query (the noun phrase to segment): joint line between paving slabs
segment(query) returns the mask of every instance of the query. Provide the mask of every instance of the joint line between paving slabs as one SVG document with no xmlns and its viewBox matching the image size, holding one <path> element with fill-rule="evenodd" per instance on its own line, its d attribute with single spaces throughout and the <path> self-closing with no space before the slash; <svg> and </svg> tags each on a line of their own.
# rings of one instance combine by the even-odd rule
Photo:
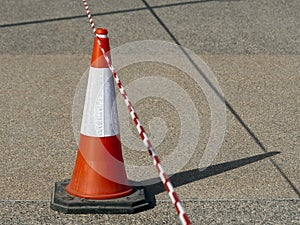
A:
<svg viewBox="0 0 300 225">
<path fill-rule="evenodd" d="M 181 45 L 179 41 L 177 40 L 175 36 L 169 29 L 159 16 L 155 13 L 154 9 L 150 6 L 146 0 L 141 0 L 145 5 L 150 12 L 155 18 L 158 22 L 169 35 L 172 39 L 179 47 L 182 52 L 199 73 L 205 80 L 210 87 L 211 87 L 214 92 L 225 104 L 227 108 L 233 115 L 247 132 L 253 139 L 260 148 L 260 149 L 266 153 L 268 152 L 263 144 L 257 137 L 255 134 L 243 120 L 233 108 L 229 102 L 224 98 L 214 86 L 208 78 L 206 77 L 198 66 L 189 55 Z M 300 199 L 300 192 L 298 189 L 288 177 L 274 160 L 270 159 L 270 161 L 272 164 L 285 180 L 297 195 Z"/>
</svg>

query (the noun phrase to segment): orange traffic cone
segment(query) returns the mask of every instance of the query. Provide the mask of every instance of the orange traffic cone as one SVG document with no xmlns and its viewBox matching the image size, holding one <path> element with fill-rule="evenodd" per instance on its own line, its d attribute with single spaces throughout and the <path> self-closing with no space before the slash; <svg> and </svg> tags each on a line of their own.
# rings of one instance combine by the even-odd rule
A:
<svg viewBox="0 0 300 225">
<path fill-rule="evenodd" d="M 104 58 L 97 42 L 97 38 L 95 38 L 88 83 L 82 122 L 79 148 L 76 162 L 72 178 L 66 190 L 69 194 L 84 198 L 101 199 L 115 198 L 128 195 L 132 192 L 132 188 L 128 186 L 128 184 L 122 157 L 121 146 L 119 134 L 118 119 L 116 104 L 113 104 L 115 100 L 115 94 L 113 76 Z M 109 42 L 107 36 L 107 31 L 104 29 L 98 29 L 97 32 L 100 38 L 101 44 L 107 53 L 109 50 Z"/>
<path fill-rule="evenodd" d="M 98 44 L 98 39 L 95 37 L 92 57 L 85 100 L 84 110 L 82 119 L 81 130 L 78 153 L 72 177 L 70 181 L 57 182 L 54 191 L 52 195 L 51 208 L 67 213 L 89 213 L 93 212 L 104 213 L 132 213 L 150 206 L 147 200 L 143 189 L 133 189 L 128 183 L 122 156 L 117 108 L 115 101 L 115 94 L 113 78 L 112 74 Z M 107 30 L 101 28 L 96 31 L 102 46 L 109 58 L 109 41 L 107 35 Z"/>
</svg>

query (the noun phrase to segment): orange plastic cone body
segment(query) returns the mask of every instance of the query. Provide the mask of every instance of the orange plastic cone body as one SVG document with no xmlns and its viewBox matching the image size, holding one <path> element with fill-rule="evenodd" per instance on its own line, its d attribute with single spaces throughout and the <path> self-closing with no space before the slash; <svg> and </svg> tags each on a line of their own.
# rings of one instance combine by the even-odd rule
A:
<svg viewBox="0 0 300 225">
<path fill-rule="evenodd" d="M 114 123 L 109 121 L 110 117 L 100 117 L 106 120 L 104 121 L 99 121 L 107 125 L 98 126 L 101 128 L 107 126 L 108 128 L 102 132 L 86 131 L 90 128 L 84 128 L 87 119 L 84 120 L 85 114 L 84 114 L 82 123 L 78 153 L 72 177 L 69 184 L 67 185 L 66 190 L 69 194 L 82 198 L 95 199 L 111 199 L 126 196 L 132 193 L 132 188 L 129 186 L 124 166 L 121 148 L 120 137 L 118 129 L 112 129 L 113 125 L 110 124 Z M 91 64 L 91 70 L 96 71 L 97 74 L 88 74 L 91 76 L 102 76 L 102 72 L 111 77 L 108 94 L 111 93 L 115 96 L 113 85 L 112 75 L 108 68 L 107 62 L 104 58 L 97 42 L 97 38 L 95 36 Z M 107 30 L 101 28 L 96 31 L 100 38 L 101 45 L 107 53 L 110 50 L 109 43 L 107 36 Z M 85 106 L 87 105 L 88 97 L 88 93 L 90 93 L 94 90 L 87 90 Z M 107 102 L 111 108 L 112 102 Z M 115 113 L 112 108 L 112 112 L 106 114 L 111 114 Z M 88 88 L 93 86 L 88 84 Z M 105 86 L 104 90 L 107 90 L 107 86 Z M 99 75 L 97 71 L 100 71 Z"/>
</svg>

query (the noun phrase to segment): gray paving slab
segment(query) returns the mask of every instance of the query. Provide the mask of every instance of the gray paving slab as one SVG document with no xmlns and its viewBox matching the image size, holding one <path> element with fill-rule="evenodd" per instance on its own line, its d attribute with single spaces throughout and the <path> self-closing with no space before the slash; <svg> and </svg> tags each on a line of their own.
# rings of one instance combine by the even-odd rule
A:
<svg viewBox="0 0 300 225">
<path fill-rule="evenodd" d="M 3 194 L 2 198 L 9 199 L 41 199 L 45 194 L 45 190 L 53 182 L 49 182 L 57 176 L 60 178 L 69 176 L 69 170 L 73 161 L 76 147 L 74 143 L 72 128 L 70 121 L 71 115 L 71 104 L 73 99 L 74 89 L 82 73 L 80 71 L 88 65 L 88 61 L 83 57 L 74 57 L 60 56 L 46 58 L 40 57 L 18 56 L 14 57 L 8 56 L 2 56 L 1 61 L 1 105 L 1 135 L 2 133 L 1 143 L 3 146 L 1 153 L 1 167 L 3 182 L 1 182 L 1 190 L 6 190 Z M 56 165 L 52 164 L 54 160 L 58 163 Z M 68 160 L 60 161 L 66 157 Z"/>
<path fill-rule="evenodd" d="M 155 8 L 154 10 L 164 24 L 180 43 L 184 46 L 192 49 L 199 54 L 211 53 L 216 54 L 255 54 L 259 53 L 278 54 L 299 54 L 299 40 L 300 35 L 299 30 L 299 24 L 300 18 L 298 12 L 300 8 L 299 1 L 295 0 L 291 1 L 271 1 L 267 0 L 263 1 L 252 1 L 169 1 L 165 2 L 153 1 L 146 1 Z M 165 5 L 166 7 L 156 7 Z M 183 3 L 177 5 L 175 3 Z M 170 8 L 166 5 L 170 4 Z"/>
<path fill-rule="evenodd" d="M 49 23 L 39 23 L 22 26 L 1 28 L 1 43 L 0 54 L 39 54 L 90 54 L 93 42 L 93 36 L 92 31 L 86 18 L 80 18 L 78 19 L 63 21 L 56 21 Z M 156 21 L 148 11 L 141 11 L 123 14 L 119 14 L 103 16 L 100 18 L 95 17 L 95 25 L 101 27 L 105 27 L 108 29 L 112 48 L 130 42 L 152 39 L 171 41 L 162 28 L 158 25 Z M 22 38 L 19 38 L 15 33 L 21 34 Z M 139 21 L 138 23 L 134 23 L 134 21 Z"/>
<path fill-rule="evenodd" d="M 266 56 L 206 56 L 205 59 L 216 72 L 228 100 L 266 146 L 268 151 L 282 153 L 262 156 L 263 151 L 235 118 L 228 111 L 226 136 L 218 156 L 213 163 L 213 167 L 203 174 L 196 171 L 209 135 L 210 125 L 209 120 L 210 112 L 203 94 L 198 86 L 187 90 L 200 112 L 202 129 L 200 140 L 192 159 L 182 168 L 183 176 L 194 176 L 199 178 L 191 179 L 181 179 L 180 173 L 176 179 L 179 194 L 184 198 L 210 199 L 263 198 L 294 198 L 298 196 L 267 158 L 273 157 L 297 188 L 299 188 L 299 170 L 297 166 L 299 161 L 297 133 L 298 122 L 295 114 L 297 107 L 290 96 L 297 96 L 296 75 L 299 61 L 297 57 L 270 57 L 266 60 L 261 60 Z M 5 74 L 2 85 L 2 117 L 2 137 L 1 166 L 2 176 L 1 189 L 7 191 L 1 193 L 1 199 L 49 199 L 50 189 L 55 181 L 70 177 L 77 148 L 72 129 L 72 103 L 77 83 L 87 67 L 89 57 L 59 56 L 1 56 L 1 74 Z M 171 117 L 165 121 L 170 125 L 168 137 L 158 146 L 157 150 L 162 160 L 167 158 L 177 144 L 178 133 L 180 132 L 180 119 L 166 103 L 151 99 L 137 104 L 137 109 L 148 130 L 148 123 L 154 116 L 164 118 Z M 151 63 L 140 66 L 133 66 L 120 71 L 125 85 L 137 79 L 142 78 L 144 74 L 156 74 L 177 82 L 185 88 L 194 84 L 181 72 L 173 68 L 157 65 L 154 73 Z M 149 165 L 153 164 L 146 152 L 132 150 L 124 145 L 124 157 L 127 165 Z M 158 199 L 169 199 L 159 185 L 154 187 Z M 121 104 L 118 111 L 125 112 Z M 288 130 L 276 130 L 277 125 L 282 128 Z M 281 67 L 277 67 L 279 61 L 283 63 Z M 268 77 L 268 83 L 263 81 Z M 248 158 L 248 163 L 242 162 Z M 25 174 L 30 174 L 30 180 Z M 257 107 L 251 104 L 260 104 Z"/>
<path fill-rule="evenodd" d="M 280 1 L 210 1 L 203 3 L 190 4 L 173 6 L 168 6 L 159 8 L 155 8 L 156 4 L 153 4 L 155 11 L 169 30 L 182 45 L 192 49 L 198 54 L 212 53 L 217 54 L 223 53 L 248 54 L 264 53 L 275 54 L 299 54 L 299 6 L 298 0 L 284 2 Z M 43 23 L 36 23 L 23 26 L 7 27 L 1 29 L 2 53 L 19 54 L 23 52 L 40 54 L 57 53 L 88 54 L 88 50 L 91 45 L 90 36 L 91 35 L 86 17 Z M 122 3 L 118 5 L 115 1 L 111 5 L 117 9 L 142 9 L 126 13 L 108 14 L 113 11 L 107 2 L 103 5 L 91 3 L 91 7 L 101 14 L 94 18 L 97 26 L 107 27 L 114 38 L 113 47 L 128 42 L 139 40 L 148 39 L 171 40 L 167 34 L 155 19 L 149 15 L 145 5 L 139 2 L 136 7 Z M 15 22 L 26 20 L 32 21 L 34 15 L 40 15 L 35 18 L 51 18 L 45 11 L 49 8 L 61 15 L 63 15 L 67 7 L 72 8 L 66 3 L 66 8 L 62 7 L 58 4 L 47 3 L 51 6 L 43 6 L 41 11 L 35 9 L 36 13 L 26 14 L 21 18 L 11 19 Z M 69 16 L 84 15 L 78 2 L 70 12 Z M 5 22 L 6 13 L 14 9 L 12 4 L 7 1 L 2 14 Z M 17 39 L 14 33 L 21 33 L 23 38 Z M 23 7 L 25 12 L 27 7 Z M 34 40 L 30 36 L 35 36 Z M 57 15 L 51 17 L 57 18 Z M 108 13 L 103 15 L 102 12 Z"/>
<path fill-rule="evenodd" d="M 297 94 L 297 79 L 298 57 L 292 58 L 285 56 L 271 57 L 262 55 L 258 56 L 202 56 L 215 73 L 218 78 L 226 98 L 238 114 L 251 129 L 263 144 L 265 149 L 262 149 L 228 109 L 227 116 L 227 125 L 225 138 L 218 156 L 212 164 L 216 165 L 228 162 L 233 166 L 241 160 L 249 160 L 253 156 L 258 160 L 253 163 L 246 164 L 235 170 L 230 170 L 223 174 L 216 174 L 212 172 L 217 166 L 211 168 L 202 174 L 196 170 L 198 166 L 209 137 L 210 126 L 209 109 L 204 94 L 192 84 L 187 76 L 171 68 L 156 66 L 156 71 L 152 73 L 161 75 L 179 83 L 182 88 L 191 87 L 185 89 L 192 98 L 200 114 L 201 122 L 201 132 L 196 152 L 183 170 L 190 172 L 178 174 L 175 179 L 175 183 L 181 184 L 177 191 L 182 196 L 188 195 L 193 198 L 264 198 L 297 197 L 297 193 L 293 191 L 285 179 L 269 160 L 269 157 L 275 160 L 299 190 L 298 172 L 297 165 L 299 161 L 299 152 L 297 138 L 298 121 L 295 115 L 299 106 L 288 96 Z M 170 135 L 165 138 L 164 143 L 158 146 L 157 151 L 163 159 L 168 157 L 170 147 L 174 149 L 178 143 L 178 138 L 180 119 L 175 120 L 176 116 L 172 116 L 174 109 L 167 104 L 153 100 L 142 103 L 136 107 L 141 116 L 146 122 L 154 115 L 163 117 L 171 129 Z M 124 71 L 126 79 L 134 74 L 136 78 L 128 78 L 132 80 L 137 79 L 142 69 L 144 74 L 151 74 L 151 66 L 143 65 L 141 69 L 137 65 L 132 72 Z M 124 156 L 128 163 L 134 163 L 132 156 L 138 156 L 139 152 L 130 151 Z M 281 124 L 287 128 L 285 132 L 275 129 L 273 134 L 267 131 L 276 124 Z M 280 154 L 268 155 L 262 155 L 266 150 L 273 153 L 280 152 Z M 191 179 L 185 179 L 185 176 L 198 177 L 198 181 Z M 158 197 L 162 199 L 169 197 L 163 192 Z M 286 134 L 284 140 L 279 141 L 277 137 Z M 172 118 L 170 122 L 164 115 L 168 115 Z M 147 157 L 142 162 L 147 165 Z M 251 102 L 258 104 L 260 106 L 253 106 Z M 286 108 L 290 111 L 285 116 Z M 268 116 L 262 112 L 268 113 L 273 116 Z M 194 180 L 189 184 L 188 180 Z M 277 100 L 281 102 L 278 106 Z M 206 175 L 211 177 L 205 179 Z M 151 111 L 146 111 L 147 107 Z M 163 190 L 162 186 L 158 190 Z M 274 186 L 275 181 L 278 185 Z M 230 83 L 234 84 L 233 88 Z"/>
<path fill-rule="evenodd" d="M 18 23 L 31 22 L 46 22 L 43 20 L 60 19 L 67 19 L 65 20 L 75 19 L 72 17 L 79 17 L 84 18 L 86 15 L 85 9 L 82 1 L 69 1 L 65 0 L 59 1 L 52 1 L 42 2 L 31 0 L 25 0 L 21 2 L 14 0 L 11 1 L 7 0 L 2 0 L 2 6 L 0 10 L 1 17 L 1 25 L 5 24 L 6 25 L 13 24 L 15 27 Z M 144 4 L 138 0 L 133 0 L 129 2 L 125 2 L 112 0 L 112 1 L 105 0 L 100 2 L 94 1 L 87 1 L 90 8 L 91 13 L 95 14 L 112 13 L 119 13 L 123 12 L 139 10 L 141 8 L 145 8 Z"/>
<path fill-rule="evenodd" d="M 298 73 L 300 66 L 299 56 L 292 57 L 290 56 L 275 56 L 257 55 L 253 57 L 232 56 L 228 58 L 225 56 L 213 57 L 213 60 L 222 61 L 220 67 L 215 72 L 223 84 L 224 81 L 223 90 L 228 101 L 265 146 L 268 151 L 281 151 L 276 160 L 278 164 L 288 175 L 299 189 L 299 182 L 297 165 L 300 159 L 298 137 L 299 121 L 296 116 L 299 111 L 299 100 L 296 98 L 291 98 L 291 95 L 299 95 Z M 211 64 L 209 59 L 207 59 L 208 64 L 213 68 L 216 67 Z M 290 159 L 289 163 L 283 163 L 288 158 Z M 230 95 L 225 93 L 230 90 Z M 235 72 L 232 70 L 236 68 Z"/>
<path fill-rule="evenodd" d="M 180 224 L 178 221 L 170 203 L 164 202 L 158 202 L 156 208 L 136 214 L 128 215 L 107 215 L 103 214 L 71 215 L 62 214 L 51 210 L 48 202 L 2 202 L 0 204 L 1 208 L 0 215 L 2 224 L 87 224 L 166 224 Z M 227 225 L 238 224 L 263 224 L 294 225 L 299 224 L 300 220 L 299 215 L 299 201 L 295 200 L 267 201 L 258 201 L 208 201 L 204 202 L 200 201 L 187 201 L 183 204 L 193 216 L 190 221 L 194 224 L 223 224 Z"/>
</svg>

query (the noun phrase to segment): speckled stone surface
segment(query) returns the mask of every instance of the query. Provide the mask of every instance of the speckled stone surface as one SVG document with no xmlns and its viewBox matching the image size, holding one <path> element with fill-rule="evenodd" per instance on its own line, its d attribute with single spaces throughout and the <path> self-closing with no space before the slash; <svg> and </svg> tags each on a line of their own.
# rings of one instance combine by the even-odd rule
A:
<svg viewBox="0 0 300 225">
<path fill-rule="evenodd" d="M 157 76 L 179 85 L 194 103 L 200 123 L 198 142 L 189 160 L 171 179 L 191 219 L 194 224 L 299 224 L 300 155 L 299 134 L 299 73 L 300 69 L 299 42 L 299 16 L 300 4 L 297 0 L 285 1 L 163 1 L 127 1 L 104 1 L 99 3 L 89 0 L 91 11 L 96 14 L 95 24 L 108 28 L 112 48 L 134 41 L 155 40 L 178 42 L 200 56 L 210 68 L 217 79 L 226 99 L 226 131 L 222 145 L 210 166 L 204 171 L 197 170 L 210 134 L 211 124 L 209 104 L 201 88 L 185 73 L 177 68 L 157 62 L 146 62 L 129 65 L 118 72 L 144 125 L 155 145 L 159 156 L 163 160 L 168 158 L 178 143 L 181 129 L 183 124 L 176 107 L 166 100 L 152 96 L 136 101 L 137 95 L 129 85 L 148 77 Z M 55 182 L 71 177 L 77 149 L 72 126 L 72 106 L 78 85 L 89 64 L 92 45 L 92 35 L 81 3 L 64 0 L 60 2 L 37 2 L 32 0 L 14 1 L 4 0 L 0 12 L 0 98 L 1 102 L 0 113 L 1 150 L 0 155 L 0 224 L 179 224 L 176 213 L 153 168 L 151 158 L 137 144 L 137 149 L 131 149 L 126 139 L 123 144 L 123 154 L 126 165 L 151 166 L 150 177 L 145 176 L 142 180 L 149 185 L 148 189 L 158 202 L 156 207 L 141 213 L 130 215 L 64 215 L 51 210 L 49 206 L 51 190 Z M 157 83 L 152 92 L 177 93 L 169 87 Z M 125 131 L 134 131 L 134 127 L 125 123 L 121 128 L 121 136 L 126 138 Z M 117 106 L 122 115 L 126 110 L 122 102 Z M 182 96 L 177 96 L 178 103 L 186 103 Z M 134 176 L 128 171 L 129 179 L 135 181 Z M 190 136 L 186 141 L 193 141 Z M 163 126 L 157 125 L 163 121 Z"/>
</svg>

